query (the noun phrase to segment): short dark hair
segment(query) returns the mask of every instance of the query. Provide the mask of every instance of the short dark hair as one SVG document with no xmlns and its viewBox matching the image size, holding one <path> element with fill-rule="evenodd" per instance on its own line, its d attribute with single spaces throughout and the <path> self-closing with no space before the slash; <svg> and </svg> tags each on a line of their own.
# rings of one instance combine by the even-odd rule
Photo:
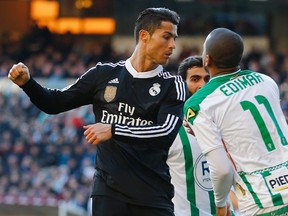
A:
<svg viewBox="0 0 288 216">
<path fill-rule="evenodd" d="M 143 29 L 147 31 L 152 35 L 156 29 L 160 27 L 162 21 L 168 21 L 176 25 L 178 25 L 180 20 L 180 18 L 178 14 L 174 11 L 170 10 L 166 8 L 148 8 L 146 9 L 140 13 L 136 21 L 134 31 L 134 35 L 136 40 L 136 44 L 138 43 L 139 39 L 139 32 L 142 28 Z"/>
<path fill-rule="evenodd" d="M 243 43 L 241 36 L 237 34 L 237 33 L 225 28 L 216 28 L 209 34 L 206 40 L 205 45 L 206 54 L 210 56 L 214 65 L 219 68 L 231 68 L 239 66 L 240 62 L 242 58 L 244 46 Z"/>
<path fill-rule="evenodd" d="M 180 63 L 180 64 L 178 68 L 178 75 L 179 75 L 185 80 L 186 80 L 187 74 L 187 70 L 194 67 L 203 67 L 203 63 L 202 58 L 201 56 L 190 56 L 186 58 Z"/>
</svg>

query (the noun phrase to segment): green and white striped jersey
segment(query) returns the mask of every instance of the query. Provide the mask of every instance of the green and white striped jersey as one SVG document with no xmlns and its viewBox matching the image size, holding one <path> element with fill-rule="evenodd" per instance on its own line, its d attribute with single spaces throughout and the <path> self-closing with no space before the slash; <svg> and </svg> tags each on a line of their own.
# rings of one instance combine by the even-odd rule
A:
<svg viewBox="0 0 288 216">
<path fill-rule="evenodd" d="M 184 127 L 182 126 L 175 140 L 169 150 L 167 162 L 170 171 L 171 181 L 174 186 L 175 192 L 173 199 L 175 216 L 207 216 L 216 215 L 216 209 L 208 165 L 206 160 L 194 136 L 187 133 Z"/>
<path fill-rule="evenodd" d="M 186 101 L 184 109 L 185 115 L 193 129 L 199 144 L 204 154 L 217 148 L 223 147 L 223 142 L 238 174 L 235 175 L 235 190 L 238 200 L 240 213 L 245 212 L 245 215 L 254 215 L 255 209 L 259 209 L 288 204 L 288 127 L 280 105 L 279 92 L 277 84 L 268 76 L 248 70 L 239 71 L 233 73 L 219 76 L 213 78 L 202 88 Z"/>
</svg>

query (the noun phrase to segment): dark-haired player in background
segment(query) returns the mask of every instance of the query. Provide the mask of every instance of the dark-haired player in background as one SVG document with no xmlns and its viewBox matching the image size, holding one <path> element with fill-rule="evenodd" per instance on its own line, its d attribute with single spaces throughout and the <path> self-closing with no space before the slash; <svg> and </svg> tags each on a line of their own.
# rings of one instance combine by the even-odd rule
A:
<svg viewBox="0 0 288 216">
<path fill-rule="evenodd" d="M 169 150 L 167 162 L 170 169 L 171 181 L 175 189 L 175 195 L 173 198 L 174 207 L 176 216 L 190 216 L 195 215 L 210 216 L 216 213 L 216 211 L 208 164 L 196 140 L 195 136 L 188 134 L 182 125 L 175 140 Z M 187 84 L 188 93 L 192 95 L 205 85 L 209 81 L 210 77 L 208 73 L 204 69 L 201 56 L 190 56 L 183 60 L 178 67 L 178 73 Z"/>
<path fill-rule="evenodd" d="M 97 123 L 84 126 L 84 134 L 88 142 L 97 145 L 97 161 L 95 165 L 94 185 L 92 195 L 93 202 L 92 211 L 94 216 L 110 216 L 114 215 L 121 216 L 133 215 L 138 216 L 174 216 L 173 204 L 171 200 L 173 196 L 173 187 L 170 181 L 169 169 L 166 163 L 168 151 L 182 123 L 183 111 L 183 105 L 186 98 L 185 84 L 180 76 L 175 76 L 163 69 L 162 65 L 167 63 L 175 47 L 175 39 L 177 35 L 177 27 L 180 18 L 177 13 L 165 8 L 149 8 L 140 13 L 135 25 L 136 48 L 129 59 L 115 63 L 99 63 L 84 74 L 72 85 L 61 90 L 55 89 L 48 89 L 41 86 L 30 76 L 28 68 L 22 62 L 13 66 L 8 75 L 10 79 L 24 90 L 34 104 L 46 113 L 53 114 L 67 111 L 83 105 L 92 104 L 95 117 Z"/>
</svg>

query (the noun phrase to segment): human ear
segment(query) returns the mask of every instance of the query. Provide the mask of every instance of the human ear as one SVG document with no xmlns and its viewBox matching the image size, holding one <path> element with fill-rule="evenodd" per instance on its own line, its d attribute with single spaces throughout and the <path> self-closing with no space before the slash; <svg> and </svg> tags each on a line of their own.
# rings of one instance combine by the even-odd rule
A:
<svg viewBox="0 0 288 216">
<path fill-rule="evenodd" d="M 212 64 L 212 60 L 211 56 L 207 55 L 204 56 L 204 62 L 203 60 L 204 64 L 204 67 L 210 66 Z"/>
<path fill-rule="evenodd" d="M 149 39 L 150 35 L 148 31 L 142 29 L 142 30 L 139 31 L 139 39 L 144 42 L 145 42 Z"/>
</svg>

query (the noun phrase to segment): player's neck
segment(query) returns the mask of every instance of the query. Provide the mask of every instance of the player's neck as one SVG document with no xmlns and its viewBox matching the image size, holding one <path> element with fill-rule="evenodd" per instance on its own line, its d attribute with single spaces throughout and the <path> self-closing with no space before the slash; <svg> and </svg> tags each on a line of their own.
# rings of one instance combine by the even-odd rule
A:
<svg viewBox="0 0 288 216">
<path fill-rule="evenodd" d="M 145 55 L 145 53 L 141 52 L 138 51 L 140 50 L 135 50 L 131 57 L 130 58 L 131 64 L 136 71 L 139 72 L 145 72 L 153 70 L 159 66 L 159 64 L 156 64 L 149 60 Z"/>
<path fill-rule="evenodd" d="M 214 73 L 213 73 L 212 77 L 220 76 L 221 75 L 230 74 L 235 72 L 239 70 L 240 68 L 240 66 L 235 67 L 222 69 L 219 68 L 215 69 Z"/>
</svg>

